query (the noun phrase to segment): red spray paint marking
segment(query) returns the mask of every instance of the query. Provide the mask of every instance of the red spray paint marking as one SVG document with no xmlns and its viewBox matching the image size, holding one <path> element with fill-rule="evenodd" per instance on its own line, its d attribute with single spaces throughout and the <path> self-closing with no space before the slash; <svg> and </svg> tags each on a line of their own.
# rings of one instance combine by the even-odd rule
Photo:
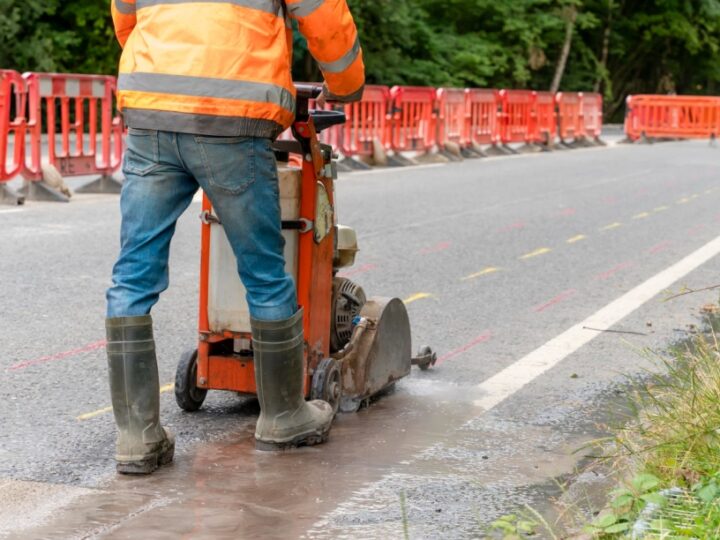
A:
<svg viewBox="0 0 720 540">
<path fill-rule="evenodd" d="M 512 224 L 511 224 L 500 229 L 499 228 L 499 232 L 508 232 L 514 230 L 520 230 L 525 228 L 526 224 L 523 222 L 517 222 Z"/>
<path fill-rule="evenodd" d="M 94 342 L 79 348 L 50 355 L 41 357 L 15 364 L 9 367 L 8 370 L 17 370 L 24 369 L 31 366 L 42 364 L 66 358 L 72 356 L 104 348 L 106 345 L 106 340 L 101 340 L 103 341 Z"/>
<path fill-rule="evenodd" d="M 439 252 L 443 251 L 447 249 L 451 246 L 451 242 L 447 241 L 436 244 L 436 245 L 431 247 L 427 247 L 420 250 L 420 255 L 425 255 Z"/>
<path fill-rule="evenodd" d="M 616 204 L 618 201 L 617 197 L 613 196 L 609 196 L 605 198 L 604 197 L 603 202 L 606 204 Z"/>
<path fill-rule="evenodd" d="M 465 352 L 473 348 L 478 345 L 486 342 L 490 340 L 492 336 L 491 332 L 485 330 L 485 332 L 464 345 L 447 353 L 436 360 L 436 365 L 440 365 L 440 364 Z"/>
<path fill-rule="evenodd" d="M 700 224 L 696 226 L 689 229 L 688 234 L 691 236 L 695 236 L 702 232 L 706 227 L 704 224 Z"/>
<path fill-rule="evenodd" d="M 650 248 L 649 253 L 654 254 L 660 253 L 667 250 L 670 247 L 671 243 L 670 241 L 664 241 Z"/>
<path fill-rule="evenodd" d="M 348 277 L 359 274 L 371 271 L 378 267 L 374 264 L 364 264 L 358 268 L 338 273 L 338 276 L 343 277 Z"/>
<path fill-rule="evenodd" d="M 561 293 L 557 296 L 550 300 L 546 303 L 535 307 L 532 309 L 536 312 L 542 312 L 551 307 L 575 295 L 577 291 L 575 289 L 571 289 Z"/>
<path fill-rule="evenodd" d="M 560 216 L 568 217 L 569 216 L 574 216 L 577 212 L 578 211 L 574 208 L 565 208 L 560 212 Z"/>
<path fill-rule="evenodd" d="M 632 267 L 634 263 L 628 262 L 623 262 L 610 269 L 595 276 L 594 279 L 599 280 L 606 280 L 623 270 Z"/>
</svg>

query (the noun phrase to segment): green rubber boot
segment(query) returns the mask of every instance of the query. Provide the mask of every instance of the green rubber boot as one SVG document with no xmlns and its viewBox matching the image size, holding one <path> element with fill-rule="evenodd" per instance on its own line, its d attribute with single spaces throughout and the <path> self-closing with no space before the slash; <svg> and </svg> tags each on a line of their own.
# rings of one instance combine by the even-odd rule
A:
<svg viewBox="0 0 720 540">
<path fill-rule="evenodd" d="M 106 320 L 107 346 L 111 399 L 118 432 L 116 447 L 117 471 L 122 474 L 150 474 L 159 467 L 172 461 L 174 452 L 174 437 L 159 424 L 159 382 L 151 315 L 135 317 L 110 318 Z"/>
<path fill-rule="evenodd" d="M 319 400 L 305 402 L 303 388 L 303 363 L 304 357 L 303 318 L 301 309 L 292 318 L 281 321 L 265 321 L 251 320 L 256 383 L 261 412 L 256 427 L 256 449 L 270 451 L 320 444 L 327 440 L 334 415 L 333 409 L 327 402 Z"/>
</svg>

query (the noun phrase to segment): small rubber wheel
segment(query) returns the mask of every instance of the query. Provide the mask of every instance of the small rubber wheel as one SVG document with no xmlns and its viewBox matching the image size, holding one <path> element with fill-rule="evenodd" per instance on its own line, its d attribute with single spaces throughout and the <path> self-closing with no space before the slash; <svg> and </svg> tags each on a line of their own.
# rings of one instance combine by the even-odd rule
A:
<svg viewBox="0 0 720 540">
<path fill-rule="evenodd" d="M 198 388 L 196 384 L 197 378 L 197 349 L 187 351 L 182 354 L 177 367 L 175 383 L 175 396 L 178 406 L 182 409 L 188 412 L 194 412 L 200 409 L 207 394 L 207 390 Z"/>
<path fill-rule="evenodd" d="M 311 399 L 315 400 L 318 399 L 328 402 L 336 413 L 338 412 L 342 396 L 342 385 L 340 365 L 338 361 L 331 358 L 325 358 L 317 366 L 313 374 L 311 389 Z"/>
<path fill-rule="evenodd" d="M 427 371 L 430 367 L 434 366 L 437 360 L 437 355 L 432 350 L 429 346 L 423 346 L 418 352 L 417 357 L 413 359 L 413 364 L 418 366 L 422 371 Z"/>
</svg>

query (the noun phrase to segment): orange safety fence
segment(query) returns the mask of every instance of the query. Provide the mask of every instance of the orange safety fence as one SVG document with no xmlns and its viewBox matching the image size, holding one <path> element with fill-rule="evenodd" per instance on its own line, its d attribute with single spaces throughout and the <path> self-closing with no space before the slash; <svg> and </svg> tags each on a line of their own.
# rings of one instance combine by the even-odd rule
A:
<svg viewBox="0 0 720 540">
<path fill-rule="evenodd" d="M 47 133 L 49 163 L 55 166 L 63 176 L 70 176 L 100 174 L 107 177 L 120 167 L 122 155 L 122 124 L 119 116 L 114 113 L 113 103 L 116 87 L 116 79 L 110 76 L 27 73 L 23 75 L 28 87 L 28 128 L 31 136 L 30 145 L 30 155 L 24 173 L 25 179 L 37 181 L 42 179 L 42 160 L 43 132 Z M 100 137 L 100 152 L 98 153 L 98 137 Z"/>
<path fill-rule="evenodd" d="M 547 145 L 553 143 L 557 133 L 557 118 L 555 108 L 555 95 L 550 92 L 533 92 L 533 98 L 532 115 L 530 129 L 530 134 L 529 138 L 530 142 Z"/>
<path fill-rule="evenodd" d="M 429 152 L 436 144 L 434 108 L 436 92 L 434 88 L 424 87 L 407 87 L 395 86 L 390 90 L 391 100 L 392 133 L 391 138 L 391 147 L 396 152 L 412 151 Z"/>
<path fill-rule="evenodd" d="M 441 144 L 450 143 L 454 143 L 460 146 L 460 148 L 466 148 L 469 143 L 467 125 L 467 113 L 466 90 L 457 88 L 439 88 L 436 93 L 437 107 L 437 141 Z"/>
<path fill-rule="evenodd" d="M 529 90 L 500 90 L 500 97 L 501 108 L 500 119 L 500 137 L 503 144 L 516 143 L 528 143 L 532 142 L 531 131 L 533 100 L 533 92 Z"/>
<path fill-rule="evenodd" d="M 347 120 L 343 126 L 339 126 L 342 134 L 340 148 L 345 157 L 364 156 L 372 156 L 374 152 L 374 141 L 378 141 L 384 150 L 389 150 L 391 146 L 390 131 L 388 117 L 388 110 L 390 99 L 390 88 L 383 86 L 369 85 L 365 87 L 362 101 L 344 106 Z"/>
<path fill-rule="evenodd" d="M 603 97 L 595 93 L 558 93 L 512 90 L 442 88 L 368 85 L 360 102 L 349 104 L 325 104 L 324 109 L 341 108 L 346 112 L 347 123 L 322 131 L 319 140 L 336 148 L 346 157 L 372 157 L 376 150 L 427 153 L 448 143 L 459 145 L 461 149 L 477 149 L 481 145 L 551 143 L 558 134 L 562 141 L 601 136 Z M 120 167 L 123 149 L 121 117 L 115 111 L 116 78 L 110 76 L 28 73 L 21 76 L 14 71 L 0 70 L 0 184 L 21 173 L 27 181 L 43 180 L 43 151 L 62 176 L 101 174 L 104 180 Z M 638 138 L 644 133 L 649 136 L 709 137 L 717 134 L 720 110 L 717 99 L 673 96 L 633 96 L 628 99 L 627 131 L 630 138 Z M 293 139 L 288 129 L 279 139 Z"/>
<path fill-rule="evenodd" d="M 496 145 L 500 143 L 499 115 L 500 100 L 499 91 L 491 89 L 466 89 L 466 110 L 468 117 L 466 125 L 466 139 L 472 143 L 480 145 Z"/>
<path fill-rule="evenodd" d="M 25 135 L 27 127 L 25 116 L 25 108 L 27 93 L 25 81 L 19 73 L 9 70 L 0 70 L 0 183 L 6 182 L 12 179 L 21 172 L 24 166 L 25 148 Z"/>
<path fill-rule="evenodd" d="M 593 139 L 598 139 L 602 133 L 603 109 L 603 98 L 601 94 L 597 93 L 581 93 L 582 135 Z"/>
<path fill-rule="evenodd" d="M 580 93 L 561 92 L 555 95 L 555 99 L 557 106 L 558 131 L 561 142 L 566 142 L 571 139 L 578 139 L 584 136 L 584 128 L 582 120 L 582 101 Z"/>
<path fill-rule="evenodd" d="M 720 133 L 720 97 L 690 96 L 636 95 L 627 97 L 627 107 L 625 125 L 625 133 L 630 140 L 635 141 L 643 137 L 658 138 L 716 138 Z"/>
</svg>

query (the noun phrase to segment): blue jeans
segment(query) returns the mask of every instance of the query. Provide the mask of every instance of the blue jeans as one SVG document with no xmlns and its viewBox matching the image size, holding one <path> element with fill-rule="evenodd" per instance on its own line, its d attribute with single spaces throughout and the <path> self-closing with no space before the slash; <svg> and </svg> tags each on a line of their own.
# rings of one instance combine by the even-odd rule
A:
<svg viewBox="0 0 720 540">
<path fill-rule="evenodd" d="M 134 129 L 130 128 L 127 139 L 127 149 L 123 166 L 125 177 L 120 200 L 122 218 L 120 255 L 113 269 L 112 286 L 107 292 L 107 317 L 122 317 L 147 315 L 169 284 L 168 260 L 170 244 L 178 218 L 187 209 L 199 187 L 205 191 L 222 223 L 238 262 L 238 272 L 245 287 L 251 316 L 257 320 L 275 321 L 289 318 L 298 310 L 294 280 L 285 272 L 284 241 L 282 236 L 277 167 L 270 139 L 247 137 L 209 137 L 180 133 Z"/>
</svg>

